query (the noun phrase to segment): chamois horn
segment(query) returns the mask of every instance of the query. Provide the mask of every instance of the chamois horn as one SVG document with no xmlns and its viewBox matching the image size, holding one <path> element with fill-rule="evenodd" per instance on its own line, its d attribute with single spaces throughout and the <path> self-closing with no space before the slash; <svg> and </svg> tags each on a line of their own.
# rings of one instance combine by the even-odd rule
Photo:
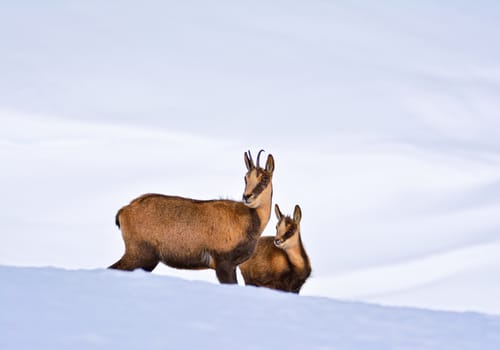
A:
<svg viewBox="0 0 500 350">
<path fill-rule="evenodd" d="M 250 163 L 251 168 L 254 168 L 255 166 L 254 162 L 252 158 L 250 150 L 247 151 L 247 156 Z"/>
<path fill-rule="evenodd" d="M 260 156 L 262 152 L 263 152 L 265 151 L 261 149 L 258 153 L 257 160 L 257 165 L 256 165 L 258 169 L 260 166 Z"/>
</svg>

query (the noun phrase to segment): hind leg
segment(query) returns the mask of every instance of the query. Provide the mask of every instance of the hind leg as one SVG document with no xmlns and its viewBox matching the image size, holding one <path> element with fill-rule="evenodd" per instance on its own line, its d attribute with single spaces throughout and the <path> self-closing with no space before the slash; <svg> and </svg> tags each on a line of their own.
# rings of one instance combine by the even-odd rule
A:
<svg viewBox="0 0 500 350">
<path fill-rule="evenodd" d="M 140 268 L 146 271 L 151 272 L 158 264 L 160 260 L 158 255 L 155 249 L 149 243 L 145 242 L 140 242 L 142 243 L 127 246 L 125 253 L 121 259 L 109 267 L 109 269 L 114 269 L 130 271 Z"/>
</svg>

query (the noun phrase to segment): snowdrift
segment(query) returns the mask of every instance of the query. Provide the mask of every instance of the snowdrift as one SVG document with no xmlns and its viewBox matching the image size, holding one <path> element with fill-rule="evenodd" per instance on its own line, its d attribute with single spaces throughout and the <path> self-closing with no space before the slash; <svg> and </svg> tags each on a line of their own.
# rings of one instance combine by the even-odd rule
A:
<svg viewBox="0 0 500 350">
<path fill-rule="evenodd" d="M 2 283 L 0 290 L 0 348 L 4 350 L 17 349 L 200 349 L 365 349 L 475 349 L 487 350 L 500 348 L 500 317 L 474 313 L 439 312 L 420 309 L 385 307 L 360 303 L 341 302 L 326 298 L 300 296 L 250 287 L 216 285 L 204 282 L 193 282 L 171 277 L 154 275 L 138 271 L 132 273 L 106 270 L 66 270 L 51 268 L 25 268 L 0 266 L 0 279 Z"/>
</svg>

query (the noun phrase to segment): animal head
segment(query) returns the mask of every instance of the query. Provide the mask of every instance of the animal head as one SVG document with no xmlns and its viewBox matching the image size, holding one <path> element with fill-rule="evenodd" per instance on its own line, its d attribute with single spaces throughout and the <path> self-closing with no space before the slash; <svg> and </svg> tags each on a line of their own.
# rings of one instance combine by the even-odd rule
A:
<svg viewBox="0 0 500 350">
<path fill-rule="evenodd" d="M 272 155 L 268 155 L 265 168 L 260 168 L 260 156 L 263 151 L 262 149 L 258 154 L 257 159 L 257 164 L 255 165 L 251 156 L 250 151 L 246 152 L 244 156 L 247 172 L 245 176 L 245 189 L 243 195 L 243 201 L 245 205 L 251 208 L 256 208 L 260 206 L 262 202 L 269 199 L 272 192 L 272 177 L 274 169 L 274 160 Z"/>
<path fill-rule="evenodd" d="M 280 210 L 278 205 L 276 203 L 275 208 L 275 213 L 277 217 L 278 221 L 276 228 L 276 234 L 274 242 L 275 246 L 282 249 L 286 249 L 291 248 L 295 246 L 300 243 L 300 222 L 302 215 L 300 207 L 296 204 L 294 211 L 293 218 L 288 216 L 283 215 Z"/>
</svg>

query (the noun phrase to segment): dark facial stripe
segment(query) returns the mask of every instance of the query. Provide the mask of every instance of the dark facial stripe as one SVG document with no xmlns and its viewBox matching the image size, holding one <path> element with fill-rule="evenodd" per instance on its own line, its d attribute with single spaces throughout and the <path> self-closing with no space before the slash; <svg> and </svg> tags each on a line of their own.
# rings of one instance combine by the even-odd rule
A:
<svg viewBox="0 0 500 350">
<path fill-rule="evenodd" d="M 267 187 L 269 184 L 271 180 L 270 176 L 267 174 L 263 172 L 262 173 L 260 182 L 255 186 L 255 187 L 252 191 L 253 196 L 256 197 L 260 195 Z"/>
<path fill-rule="evenodd" d="M 297 229 L 297 225 L 293 222 L 288 220 L 286 220 L 286 225 L 289 226 L 288 230 L 285 232 L 282 238 L 283 242 L 287 240 L 295 234 Z"/>
</svg>

